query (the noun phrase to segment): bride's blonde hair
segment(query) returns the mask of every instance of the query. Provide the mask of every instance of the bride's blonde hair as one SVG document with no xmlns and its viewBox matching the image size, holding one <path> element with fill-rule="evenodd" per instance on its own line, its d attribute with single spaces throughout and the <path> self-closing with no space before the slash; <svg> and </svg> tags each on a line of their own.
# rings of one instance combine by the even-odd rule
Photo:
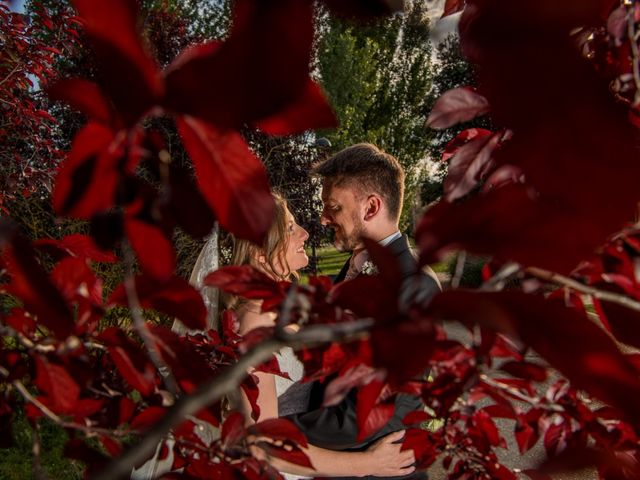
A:
<svg viewBox="0 0 640 480">
<path fill-rule="evenodd" d="M 275 204 L 274 220 L 261 246 L 256 245 L 249 241 L 233 237 L 233 250 L 230 265 L 250 265 L 277 280 L 290 280 L 299 278 L 299 274 L 291 269 L 286 259 L 286 252 L 290 239 L 288 232 L 288 222 L 287 213 L 289 212 L 286 201 L 279 193 L 272 193 Z M 242 302 L 236 297 L 231 297 L 225 302 L 228 308 L 238 308 Z"/>
</svg>

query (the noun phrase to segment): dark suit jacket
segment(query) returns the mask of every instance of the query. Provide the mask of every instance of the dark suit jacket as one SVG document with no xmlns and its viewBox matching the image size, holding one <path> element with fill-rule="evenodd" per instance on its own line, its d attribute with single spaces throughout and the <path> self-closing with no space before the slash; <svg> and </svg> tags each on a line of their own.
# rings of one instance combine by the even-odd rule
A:
<svg viewBox="0 0 640 480">
<path fill-rule="evenodd" d="M 402 430 L 404 426 L 402 420 L 407 413 L 422 408 L 422 404 L 419 398 L 405 394 L 399 394 L 396 399 L 393 417 L 382 429 L 361 443 L 357 441 L 357 426 L 356 409 L 357 401 L 356 392 L 354 388 L 339 405 L 331 407 L 321 407 L 324 396 L 324 385 L 316 381 L 313 386 L 309 408 L 308 412 L 292 415 L 288 417 L 304 432 L 311 444 L 333 450 L 350 450 L 355 451 L 364 450 L 372 443 L 383 436 L 395 431 Z M 416 274 L 424 275 L 418 269 L 417 261 L 409 246 L 407 236 L 402 236 L 387 246 L 397 258 L 398 265 L 404 280 Z M 425 284 L 430 291 L 431 296 L 435 295 L 440 289 L 436 281 L 425 275 L 428 279 Z M 336 283 L 343 281 L 349 266 L 349 261 L 347 261 L 334 281 Z M 426 479 L 426 474 L 422 472 L 417 472 L 405 478 Z M 345 479 L 353 477 L 340 477 Z"/>
</svg>

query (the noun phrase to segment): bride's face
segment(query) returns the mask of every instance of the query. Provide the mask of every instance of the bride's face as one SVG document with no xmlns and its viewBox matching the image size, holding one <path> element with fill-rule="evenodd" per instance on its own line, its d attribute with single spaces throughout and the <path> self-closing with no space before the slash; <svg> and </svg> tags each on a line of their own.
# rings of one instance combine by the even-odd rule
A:
<svg viewBox="0 0 640 480">
<path fill-rule="evenodd" d="M 289 211 L 287 211 L 286 222 L 286 233 L 288 236 L 286 243 L 286 248 L 284 253 L 284 257 L 291 272 L 294 272 L 308 265 L 309 260 L 304 249 L 304 245 L 309 236 L 308 232 L 297 223 Z"/>
</svg>

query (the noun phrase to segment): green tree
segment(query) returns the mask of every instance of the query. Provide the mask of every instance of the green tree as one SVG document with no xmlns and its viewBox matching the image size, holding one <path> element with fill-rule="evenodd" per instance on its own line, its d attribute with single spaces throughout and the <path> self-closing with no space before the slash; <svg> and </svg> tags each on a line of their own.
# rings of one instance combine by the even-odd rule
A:
<svg viewBox="0 0 640 480">
<path fill-rule="evenodd" d="M 430 28 L 425 2 L 408 2 L 406 12 L 365 26 L 357 26 L 340 19 L 319 14 L 318 72 L 322 83 L 340 121 L 340 128 L 325 134 L 337 150 L 364 141 L 373 143 L 397 157 L 407 172 L 405 204 L 401 224 L 404 229 L 411 227 L 416 192 L 423 177 L 422 164 L 427 155 L 429 142 L 424 126 L 427 112 L 424 105 L 424 100 L 431 88 L 431 49 L 429 41 Z"/>
</svg>

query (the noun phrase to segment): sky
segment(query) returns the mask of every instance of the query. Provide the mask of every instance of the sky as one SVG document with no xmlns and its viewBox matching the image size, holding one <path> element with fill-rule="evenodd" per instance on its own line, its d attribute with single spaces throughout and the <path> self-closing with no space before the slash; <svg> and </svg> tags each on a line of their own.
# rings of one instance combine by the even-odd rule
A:
<svg viewBox="0 0 640 480">
<path fill-rule="evenodd" d="M 25 0 L 12 0 L 14 1 L 10 1 L 10 7 L 13 11 L 20 12 L 24 12 L 24 6 Z"/>
</svg>

